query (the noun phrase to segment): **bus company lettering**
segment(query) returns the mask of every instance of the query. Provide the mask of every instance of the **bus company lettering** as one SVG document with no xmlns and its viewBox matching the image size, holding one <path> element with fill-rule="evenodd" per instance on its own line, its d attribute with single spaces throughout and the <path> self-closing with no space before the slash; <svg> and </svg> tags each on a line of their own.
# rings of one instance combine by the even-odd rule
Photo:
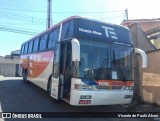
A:
<svg viewBox="0 0 160 121">
<path fill-rule="evenodd" d="M 39 62 L 49 62 L 50 60 L 50 58 L 48 57 L 43 57 L 43 56 L 39 54 L 40 55 L 33 55 L 33 57 L 34 61 Z"/>
<path fill-rule="evenodd" d="M 96 35 L 101 36 L 103 34 L 100 32 L 98 32 L 94 30 L 94 31 L 81 28 L 79 28 L 79 31 L 87 33 Z"/>
<path fill-rule="evenodd" d="M 114 29 L 110 27 L 104 26 L 100 26 L 105 30 L 105 34 L 107 38 L 111 37 L 113 39 L 118 39 L 117 35 L 116 34 Z"/>
<path fill-rule="evenodd" d="M 104 86 L 109 86 L 109 83 L 107 82 L 99 82 L 99 85 Z"/>
</svg>

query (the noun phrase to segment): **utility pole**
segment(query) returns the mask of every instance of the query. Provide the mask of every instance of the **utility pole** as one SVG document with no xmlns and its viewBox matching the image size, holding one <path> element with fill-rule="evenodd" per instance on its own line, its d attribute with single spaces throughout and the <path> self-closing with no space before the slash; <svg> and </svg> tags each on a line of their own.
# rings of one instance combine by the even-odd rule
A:
<svg viewBox="0 0 160 121">
<path fill-rule="evenodd" d="M 125 12 L 126 19 L 128 20 L 128 9 L 126 9 Z"/>
<path fill-rule="evenodd" d="M 52 24 L 52 15 L 51 17 L 52 13 L 51 15 L 52 11 L 52 0 L 48 0 L 47 14 L 47 24 L 46 28 L 50 28 L 50 27 Z"/>
</svg>

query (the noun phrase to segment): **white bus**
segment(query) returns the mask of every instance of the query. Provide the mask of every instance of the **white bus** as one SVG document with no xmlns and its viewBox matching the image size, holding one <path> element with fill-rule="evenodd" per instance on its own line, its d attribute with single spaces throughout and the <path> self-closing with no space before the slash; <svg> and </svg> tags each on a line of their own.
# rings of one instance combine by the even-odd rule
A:
<svg viewBox="0 0 160 121">
<path fill-rule="evenodd" d="M 74 16 L 59 23 L 36 36 L 27 41 L 22 44 L 21 51 L 21 71 L 25 82 L 29 81 L 37 85 L 48 92 L 50 96 L 58 100 L 63 100 L 67 102 L 72 105 L 78 106 L 99 105 L 129 104 L 131 102 L 133 95 L 134 80 L 133 75 L 133 63 L 134 59 L 133 57 L 134 53 L 139 53 L 142 57 L 142 66 L 145 67 L 147 66 L 147 58 L 145 52 L 139 49 L 133 47 L 130 35 L 129 29 L 123 26 L 106 23 L 102 21 L 81 17 Z"/>
</svg>

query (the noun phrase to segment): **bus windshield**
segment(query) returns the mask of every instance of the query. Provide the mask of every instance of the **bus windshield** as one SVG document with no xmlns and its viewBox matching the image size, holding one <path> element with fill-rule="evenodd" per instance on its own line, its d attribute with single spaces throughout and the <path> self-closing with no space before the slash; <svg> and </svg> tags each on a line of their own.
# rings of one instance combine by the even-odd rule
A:
<svg viewBox="0 0 160 121">
<path fill-rule="evenodd" d="M 79 73 L 78 71 L 79 78 L 86 78 L 98 80 L 124 80 L 124 81 L 128 80 L 132 80 L 131 69 L 131 47 L 128 47 L 114 44 L 110 45 L 106 43 L 95 41 L 84 40 L 80 40 L 80 54 Z"/>
</svg>

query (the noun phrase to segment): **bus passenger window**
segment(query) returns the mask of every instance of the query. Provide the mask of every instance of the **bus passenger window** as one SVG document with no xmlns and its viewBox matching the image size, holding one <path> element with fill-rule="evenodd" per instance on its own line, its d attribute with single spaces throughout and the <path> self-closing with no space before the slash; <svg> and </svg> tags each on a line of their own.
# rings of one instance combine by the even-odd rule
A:
<svg viewBox="0 0 160 121">
<path fill-rule="evenodd" d="M 24 45 L 22 45 L 21 50 L 21 54 L 24 54 Z"/>
<path fill-rule="evenodd" d="M 58 41 L 59 35 L 59 28 L 55 30 L 54 33 L 54 39 L 55 43 Z"/>
<path fill-rule="evenodd" d="M 66 23 L 64 23 L 64 24 L 62 28 L 63 28 L 62 31 L 62 38 L 61 39 L 63 40 L 69 38 L 73 36 L 74 28 L 73 30 L 74 21 L 70 21 Z"/>
<path fill-rule="evenodd" d="M 46 48 L 47 40 L 48 34 L 43 35 L 40 39 L 40 50 L 45 50 Z"/>
<path fill-rule="evenodd" d="M 52 32 L 49 34 L 49 38 L 48 47 L 46 48 L 50 48 L 54 47 L 55 43 L 54 38 L 54 32 Z"/>
<path fill-rule="evenodd" d="M 28 50 L 28 43 L 26 43 L 25 46 L 24 54 L 26 54 Z"/>
<path fill-rule="evenodd" d="M 57 29 L 53 31 L 49 34 L 49 38 L 48 47 L 46 48 L 54 48 L 56 44 L 57 40 L 58 42 L 59 33 L 59 29 Z"/>
<path fill-rule="evenodd" d="M 28 52 L 32 52 L 33 48 L 33 42 L 32 40 L 29 44 L 29 47 Z"/>
<path fill-rule="evenodd" d="M 35 39 L 37 40 L 34 40 L 34 44 L 33 49 L 34 52 L 38 51 L 39 47 L 39 38 Z"/>
</svg>

